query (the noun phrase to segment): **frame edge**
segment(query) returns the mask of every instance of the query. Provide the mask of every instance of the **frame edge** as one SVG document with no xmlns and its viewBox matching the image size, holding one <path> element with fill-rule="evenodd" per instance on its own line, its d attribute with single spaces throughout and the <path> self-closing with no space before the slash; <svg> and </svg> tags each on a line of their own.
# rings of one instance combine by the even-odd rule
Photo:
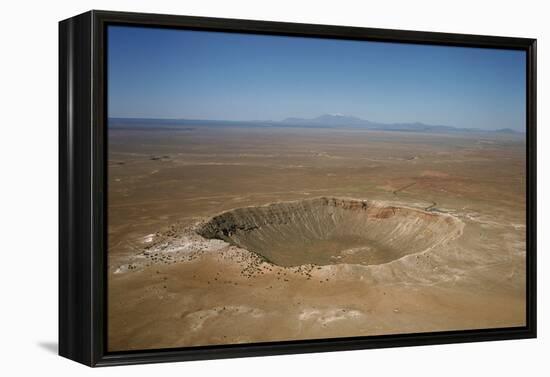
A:
<svg viewBox="0 0 550 377">
<path fill-rule="evenodd" d="M 265 21 L 258 21 L 102 11 L 94 10 L 60 22 L 59 31 L 59 355 L 89 366 L 99 366 L 275 355 L 453 343 L 530 338 L 536 337 L 536 39 L 503 37 L 491 37 L 457 34 L 361 28 L 357 27 L 313 25 Z M 478 330 L 459 334 L 449 333 L 422 333 L 363 339 L 334 339 L 327 342 L 312 339 L 303 344 L 283 342 L 275 345 L 254 344 L 194 350 L 145 350 L 135 353 L 107 354 L 105 350 L 106 309 L 103 305 L 105 281 L 103 258 L 97 254 L 105 251 L 102 214 L 104 171 L 102 152 L 104 135 L 102 118 L 105 91 L 102 87 L 104 48 L 102 27 L 109 22 L 139 23 L 148 18 L 151 25 L 160 24 L 165 26 L 177 24 L 198 28 L 234 31 L 240 24 L 246 32 L 303 35 L 323 34 L 319 37 L 342 38 L 349 32 L 350 38 L 362 39 L 371 34 L 375 40 L 399 40 L 410 43 L 469 45 L 473 44 L 485 47 L 523 49 L 527 54 L 527 86 L 528 170 L 528 199 L 527 203 L 529 228 L 527 236 L 528 269 L 526 326 L 520 329 L 494 329 L 499 331 Z"/>
<path fill-rule="evenodd" d="M 93 307 L 93 285 L 91 279 L 93 251 L 91 247 L 92 232 L 90 227 L 91 217 L 89 202 L 91 193 L 90 150 L 91 101 L 92 97 L 91 88 L 91 32 L 92 12 L 87 13 L 59 22 L 59 249 L 58 253 L 59 275 L 58 289 L 59 299 L 59 326 L 58 331 L 59 355 L 92 367 L 95 359 L 93 352 L 93 322 L 91 314 Z"/>
</svg>

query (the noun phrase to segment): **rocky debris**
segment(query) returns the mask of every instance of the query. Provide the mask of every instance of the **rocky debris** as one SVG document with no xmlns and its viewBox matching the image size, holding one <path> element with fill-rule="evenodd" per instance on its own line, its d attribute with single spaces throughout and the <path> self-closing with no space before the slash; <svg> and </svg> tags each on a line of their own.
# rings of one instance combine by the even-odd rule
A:
<svg viewBox="0 0 550 377">
<path fill-rule="evenodd" d="M 152 161 L 169 161 L 171 156 L 165 155 L 160 156 L 154 155 L 150 157 L 151 162 Z"/>
</svg>

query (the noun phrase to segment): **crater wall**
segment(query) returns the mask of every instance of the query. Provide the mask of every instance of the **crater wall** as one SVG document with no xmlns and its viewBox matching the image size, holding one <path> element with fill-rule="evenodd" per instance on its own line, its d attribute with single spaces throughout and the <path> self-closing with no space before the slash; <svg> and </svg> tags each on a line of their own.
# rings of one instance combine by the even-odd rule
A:
<svg viewBox="0 0 550 377">
<path fill-rule="evenodd" d="M 445 242 L 459 235 L 462 230 L 462 222 L 452 216 L 435 212 L 429 212 L 406 207 L 391 206 L 380 202 L 350 199 L 328 198 L 317 198 L 299 201 L 275 203 L 264 206 L 240 208 L 228 211 L 213 217 L 198 228 L 197 232 L 204 237 L 210 239 L 218 239 L 259 254 L 272 263 L 283 266 L 293 266 L 311 263 L 321 265 L 344 263 L 371 265 L 387 263 L 407 255 L 420 252 Z"/>
</svg>

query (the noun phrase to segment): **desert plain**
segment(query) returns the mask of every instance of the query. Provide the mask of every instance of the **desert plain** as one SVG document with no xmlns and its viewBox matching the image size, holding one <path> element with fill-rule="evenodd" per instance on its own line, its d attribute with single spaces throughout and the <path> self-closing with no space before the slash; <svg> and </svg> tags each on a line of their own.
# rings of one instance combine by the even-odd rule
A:
<svg viewBox="0 0 550 377">
<path fill-rule="evenodd" d="M 505 132 L 434 133 L 328 128 L 212 126 L 202 125 L 181 127 L 110 127 L 108 142 L 108 350 L 114 351 L 328 338 L 523 326 L 525 322 L 526 253 L 525 135 Z"/>
</svg>

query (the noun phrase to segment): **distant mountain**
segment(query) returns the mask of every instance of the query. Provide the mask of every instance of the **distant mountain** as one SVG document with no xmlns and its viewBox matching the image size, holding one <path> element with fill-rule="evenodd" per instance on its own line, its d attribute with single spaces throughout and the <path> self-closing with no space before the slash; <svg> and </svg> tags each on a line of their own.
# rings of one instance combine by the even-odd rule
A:
<svg viewBox="0 0 550 377">
<path fill-rule="evenodd" d="M 379 130 L 428 132 L 431 131 L 445 132 L 468 131 L 473 129 L 458 128 L 440 125 L 430 125 L 418 122 L 410 123 L 386 123 L 374 122 L 357 117 L 338 114 L 326 114 L 313 118 L 287 118 L 280 122 L 286 125 L 314 127 L 347 127 L 372 129 Z"/>
<path fill-rule="evenodd" d="M 339 114 L 325 114 L 312 119 L 300 118 L 288 118 L 284 119 L 281 123 L 292 125 L 317 126 L 369 126 L 375 124 L 371 122 L 357 117 L 351 116 L 347 116 Z"/>
<path fill-rule="evenodd" d="M 509 128 L 501 128 L 503 129 L 498 129 L 493 132 L 508 134 L 515 134 L 519 133 L 519 132 Z"/>
<path fill-rule="evenodd" d="M 240 121 L 192 119 L 150 119 L 128 118 L 109 118 L 109 127 L 119 129 L 127 127 L 145 129 L 153 128 L 180 129 L 185 126 L 197 126 L 242 127 L 294 127 L 317 128 L 340 128 L 363 129 L 386 131 L 415 132 L 452 133 L 464 133 L 477 132 L 482 133 L 491 132 L 505 134 L 523 134 L 510 128 L 505 128 L 492 131 L 473 128 L 461 128 L 443 125 L 432 125 L 419 122 L 405 123 L 385 123 L 369 121 L 358 117 L 340 114 L 325 114 L 314 118 L 303 118 L 293 117 L 287 118 L 281 121 Z"/>
</svg>

